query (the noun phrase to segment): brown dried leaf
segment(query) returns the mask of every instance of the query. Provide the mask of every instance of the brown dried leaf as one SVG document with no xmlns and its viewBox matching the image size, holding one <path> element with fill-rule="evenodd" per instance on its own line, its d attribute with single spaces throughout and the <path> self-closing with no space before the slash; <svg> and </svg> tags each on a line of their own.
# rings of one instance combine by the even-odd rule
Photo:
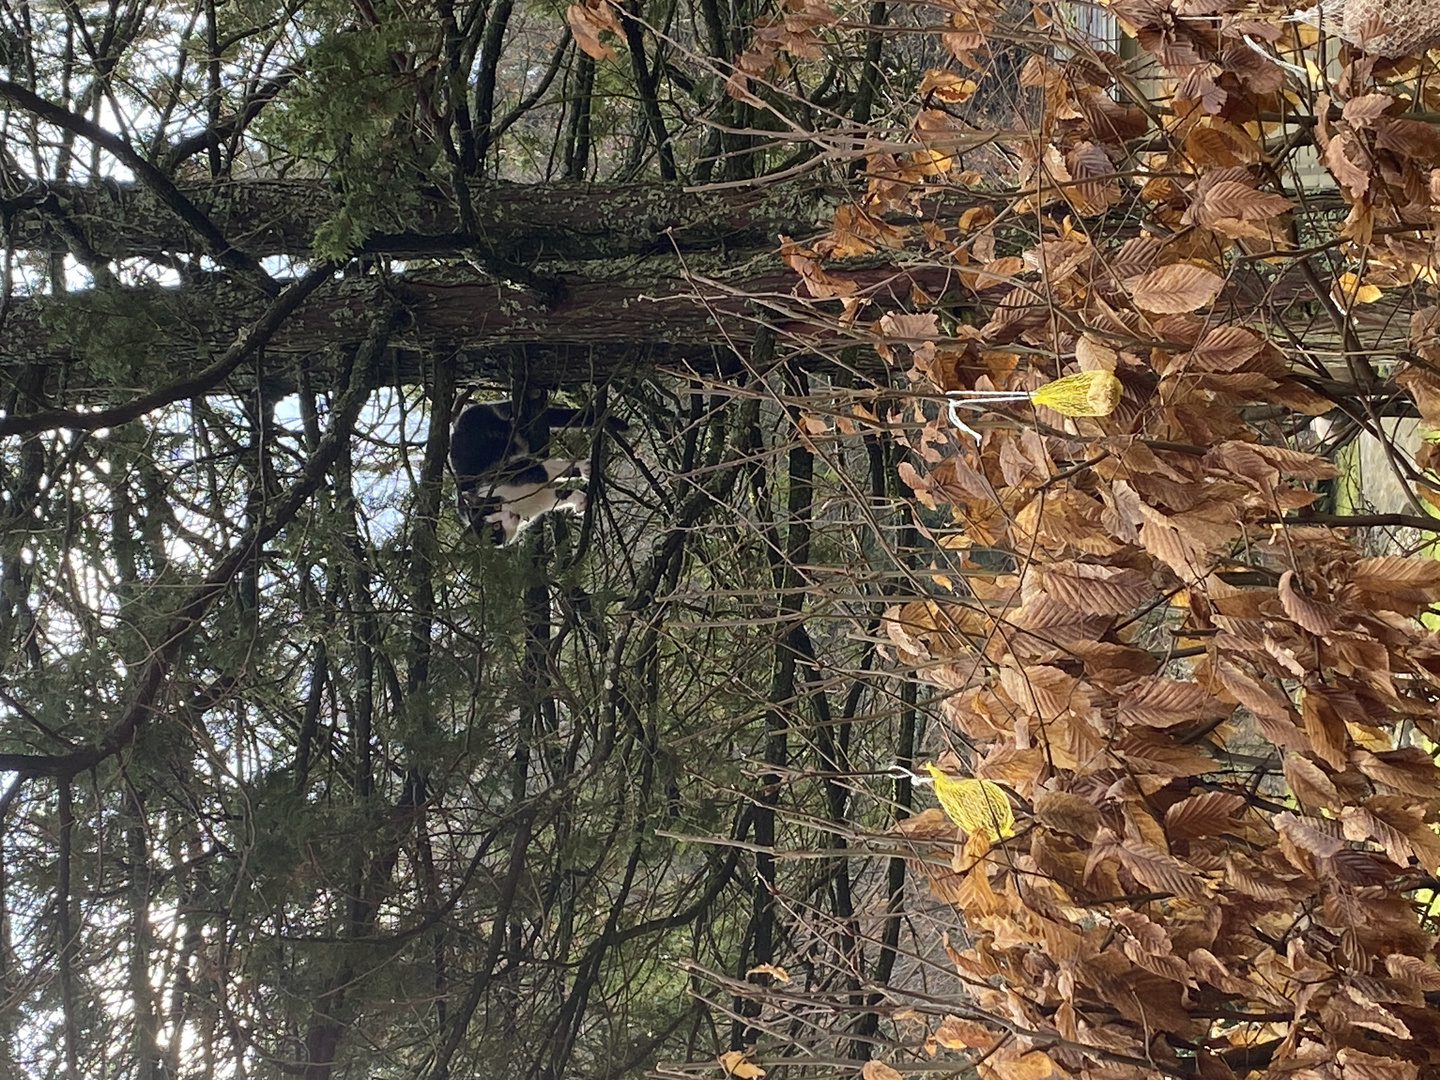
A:
<svg viewBox="0 0 1440 1080">
<path fill-rule="evenodd" d="M 1221 791 L 1208 791 L 1198 793 L 1172 805 L 1166 812 L 1164 825 L 1167 837 L 1172 841 L 1219 834 L 1231 826 L 1234 817 L 1247 803 L 1241 795 Z"/>
<path fill-rule="evenodd" d="M 1279 481 L 1281 470 L 1258 451 L 1256 444 L 1234 440 L 1226 440 L 1212 447 L 1205 455 L 1204 464 L 1209 473 L 1223 477 L 1238 477 L 1250 481 L 1257 490 L 1268 497 L 1274 490 Z"/>
<path fill-rule="evenodd" d="M 1197 164 L 1209 166 L 1232 167 L 1260 160 L 1263 155 L 1258 145 L 1245 131 L 1213 116 L 1210 120 L 1211 127 L 1195 127 L 1186 135 L 1184 144 L 1187 155 L 1195 160 Z"/>
<path fill-rule="evenodd" d="M 1407 747 L 1399 750 L 1372 753 L 1363 749 L 1354 752 L 1355 763 L 1364 774 L 1396 792 L 1426 798 L 1433 798 L 1440 789 L 1440 771 L 1429 754 L 1419 747 Z"/>
<path fill-rule="evenodd" d="M 1164 247 L 1157 239 L 1147 236 L 1137 236 L 1123 242 L 1109 259 L 1107 264 L 1110 274 L 1117 280 L 1121 281 L 1144 274 L 1153 269 L 1164 252 Z"/>
<path fill-rule="evenodd" d="M 1342 1047 L 1336 1055 L 1342 1080 L 1417 1080 L 1419 1066 L 1413 1062 L 1374 1055 L 1349 1047 Z"/>
<path fill-rule="evenodd" d="M 1247 995 L 1253 991 L 1251 984 L 1233 975 L 1217 957 L 1207 949 L 1198 948 L 1191 950 L 1188 958 L 1189 966 L 1195 978 L 1211 985 L 1227 993 Z"/>
<path fill-rule="evenodd" d="M 1352 985 L 1332 994 L 1320 1009 L 1322 1022 L 1331 1031 L 1342 1031 L 1351 1026 L 1408 1041 L 1412 1035 L 1407 1025 L 1390 1011 L 1367 997 Z M 1354 913 L 1360 917 L 1352 924 L 1346 924 L 1357 928 L 1366 925 L 1366 905 L 1357 898 L 1342 895 L 1337 892 L 1327 892 L 1325 910 L 1328 919 L 1332 908 L 1330 901 L 1345 902 L 1354 898 Z M 1345 919 L 1349 919 L 1351 912 L 1346 910 Z"/>
<path fill-rule="evenodd" d="M 1283 609 L 1296 624 L 1313 633 L 1323 635 L 1334 629 L 1337 621 L 1335 611 L 1332 606 L 1318 602 L 1306 596 L 1294 586 L 1294 571 L 1287 570 L 1282 574 L 1278 587 L 1278 594 Z"/>
<path fill-rule="evenodd" d="M 1347 846 L 1338 823 L 1332 820 L 1297 815 L 1289 811 L 1285 811 L 1275 816 L 1272 822 L 1278 832 L 1298 848 L 1323 860 L 1332 858 Z"/>
<path fill-rule="evenodd" d="M 581 50 L 594 59 L 600 60 L 611 59 L 616 56 L 615 51 L 600 39 L 601 32 L 608 32 L 623 40 L 623 30 L 612 8 L 603 0 L 594 3 L 572 4 L 567 7 L 565 17 L 574 39 Z"/>
<path fill-rule="evenodd" d="M 1369 154 L 1351 132 L 1337 132 L 1324 149 L 1323 160 L 1338 182 L 1348 189 L 1353 200 L 1362 200 L 1369 188 L 1371 163 Z"/>
<path fill-rule="evenodd" d="M 1137 678 L 1155 673 L 1158 663 L 1154 655 L 1144 650 L 1118 643 L 1092 640 L 1070 640 L 1065 647 L 1083 661 L 1086 674 L 1092 684 L 1103 689 L 1116 690 Z"/>
<path fill-rule="evenodd" d="M 939 336 L 938 316 L 934 313 L 900 314 L 887 312 L 879 321 L 879 328 L 883 335 L 888 339 L 931 341 Z"/>
<path fill-rule="evenodd" d="M 1211 270 L 1190 264 L 1174 264 L 1155 268 L 1130 282 L 1130 290 L 1137 306 L 1157 314 L 1176 314 L 1193 312 L 1212 303 L 1223 288 L 1224 280 Z"/>
<path fill-rule="evenodd" d="M 975 764 L 974 773 L 976 778 L 989 779 L 1015 788 L 1024 792 L 1030 788 L 1045 768 L 1046 760 L 1043 750 L 1039 747 L 1021 748 L 997 744 L 984 759 Z"/>
<path fill-rule="evenodd" d="M 1440 165 L 1440 133 L 1433 124 L 1422 121 L 1402 118 L 1393 120 L 1381 129 L 1375 143 L 1377 149 L 1390 150 L 1414 159 L 1425 165 Z"/>
<path fill-rule="evenodd" d="M 1359 711 L 1353 694 L 1333 692 L 1321 685 L 1308 685 L 1301 704 L 1305 733 L 1316 755 L 1338 773 L 1346 769 L 1348 735 L 1344 712 L 1354 713 Z"/>
<path fill-rule="evenodd" d="M 1062 791 L 1045 791 L 1038 794 L 1033 803 L 1033 814 L 1040 823 L 1053 830 L 1078 836 L 1092 842 L 1100 825 L 1100 815 L 1095 805 L 1078 794 Z"/>
<path fill-rule="evenodd" d="M 1192 900 L 1203 900 L 1210 891 L 1193 867 L 1151 845 L 1137 842 L 1126 842 L 1118 846 L 1118 854 L 1122 865 L 1142 884 L 1155 891 L 1166 892 Z"/>
<path fill-rule="evenodd" d="M 1343 119 L 1357 127 L 1367 127 L 1382 116 L 1390 109 L 1399 105 L 1397 98 L 1387 94 L 1373 93 L 1356 97 L 1346 102 L 1343 108 Z"/>
<path fill-rule="evenodd" d="M 1136 725 L 1158 728 L 1167 728 L 1186 722 L 1227 716 L 1233 708 L 1219 702 L 1203 687 L 1194 682 L 1151 677 L 1138 682 L 1121 697 L 1117 711 L 1117 720 L 1124 726 Z"/>
<path fill-rule="evenodd" d="M 1340 818 L 1346 838 L 1352 841 L 1372 840 L 1384 847 L 1387 857 L 1400 866 L 1407 866 L 1416 852 L 1405 834 L 1363 807 L 1345 806 L 1341 811 Z"/>
<path fill-rule="evenodd" d="M 933 1034 L 937 1043 L 948 1049 L 970 1049 L 989 1050 L 1003 1033 L 995 1031 L 976 1021 L 951 1015 L 947 1015 Z"/>
<path fill-rule="evenodd" d="M 1309 481 L 1335 478 L 1339 474 L 1336 466 L 1318 455 L 1295 450 L 1288 447 L 1262 443 L 1248 444 L 1250 449 L 1264 459 L 1282 474 L 1297 479 Z"/>
<path fill-rule="evenodd" d="M 1327 809 L 1333 811 L 1339 809 L 1343 801 L 1338 789 L 1323 770 L 1303 754 L 1286 753 L 1283 763 L 1283 773 L 1291 792 L 1303 807 Z"/>
<path fill-rule="evenodd" d="M 935 841 L 949 841 L 957 838 L 958 829 L 939 807 L 929 807 L 922 811 L 899 821 L 888 831 L 892 834 L 916 840 Z"/>
<path fill-rule="evenodd" d="M 1235 370 L 1256 356 L 1264 345 L 1263 340 L 1253 332 L 1238 326 L 1221 326 L 1207 331 L 1193 349 L 1178 356 L 1175 361 L 1190 368 L 1214 372 L 1226 372 Z"/>
<path fill-rule="evenodd" d="M 1148 130 L 1150 121 L 1146 113 L 1139 108 L 1123 106 L 1101 90 L 1081 87 L 1077 93 L 1077 104 L 1097 137 L 1108 143 L 1121 143 L 1127 140 L 1137 138 Z"/>
<path fill-rule="evenodd" d="M 1051 720 L 1072 709 L 1082 713 L 1090 710 L 1089 698 L 1084 688 L 1078 685 L 1076 679 L 1055 667 L 1044 665 L 1030 665 L 1021 669 L 1007 664 L 1000 669 L 1000 684 L 1015 705 L 1028 712 L 1032 710 L 1043 720 Z"/>
<path fill-rule="evenodd" d="M 1226 690 L 1255 715 L 1267 717 L 1274 720 L 1286 720 L 1295 716 L 1289 698 L 1280 690 L 1258 681 L 1228 663 L 1222 663 L 1217 671 Z"/>
<path fill-rule="evenodd" d="M 1225 878 L 1240 894 L 1266 902 L 1282 901 L 1292 899 L 1301 892 L 1307 895 L 1312 891 L 1303 882 L 1295 888 L 1288 883 L 1295 878 L 1278 878 L 1249 861 L 1229 854 L 1225 863 Z"/>
<path fill-rule="evenodd" d="M 1169 777 L 1186 777 L 1202 775 L 1215 769 L 1215 762 L 1196 748 L 1180 744 L 1171 736 L 1147 729 L 1135 729 L 1129 734 L 1115 741 L 1111 746 L 1112 753 L 1128 770 L 1138 775 Z"/>
<path fill-rule="evenodd" d="M 724 1070 L 727 1077 L 732 1076 L 742 1080 L 757 1080 L 765 1075 L 765 1070 L 751 1062 L 747 1061 L 745 1051 L 739 1050 L 732 1050 L 720 1054 L 717 1060 Z"/>
<path fill-rule="evenodd" d="M 1125 955 L 1142 968 L 1165 979 L 1187 985 L 1194 985 L 1187 962 L 1173 952 L 1173 944 L 1165 928 L 1138 911 L 1122 908 L 1113 912 L 1112 920 L 1128 932 L 1122 937 L 1122 947 Z"/>
<path fill-rule="evenodd" d="M 1021 263 L 1028 269 L 1040 272 L 1049 283 L 1054 284 L 1068 279 L 1094 256 L 1094 248 L 1088 243 L 1071 240 L 1043 240 L 1035 247 L 1025 252 Z"/>
<path fill-rule="evenodd" d="M 1018 1047 L 1007 1046 L 1001 1052 L 988 1056 L 977 1063 L 977 1069 L 983 1080 L 1044 1080 L 1056 1073 L 1054 1062 L 1043 1052 L 1035 1049 L 1021 1054 Z"/>
<path fill-rule="evenodd" d="M 1062 562 L 1046 567 L 1042 576 L 1044 591 L 1055 599 L 1080 611 L 1091 614 L 1123 614 L 1153 599 L 1156 590 L 1146 575 L 1131 569 L 1076 562 Z"/>
<path fill-rule="evenodd" d="M 924 75 L 918 91 L 922 97 L 929 94 L 940 100 L 950 104 L 957 104 L 963 102 L 973 95 L 978 88 L 978 84 L 973 80 L 942 69 L 928 69 Z"/>
<path fill-rule="evenodd" d="M 901 461 L 897 467 L 897 475 L 914 493 L 917 500 L 923 505 L 931 509 L 936 509 L 939 504 L 932 492 L 933 485 L 928 477 L 923 475 L 908 461 Z"/>
<path fill-rule="evenodd" d="M 1085 217 L 1103 213 L 1121 198 L 1119 187 L 1114 177 L 1115 168 L 1101 146 L 1089 141 L 1079 143 L 1066 154 L 1066 163 L 1071 176 L 1077 183 L 1064 186 L 1064 194 L 1077 213 Z"/>
<path fill-rule="evenodd" d="M 900 821 L 888 831 L 892 835 L 903 837 L 915 845 L 916 855 L 906 860 L 910 866 L 924 876 L 934 896 L 943 902 L 954 904 L 959 903 L 965 875 L 957 873 L 947 864 L 939 862 L 934 856 L 924 857 L 927 853 L 939 854 L 963 840 L 963 834 L 939 807 L 930 807 L 919 813 Z"/>
<path fill-rule="evenodd" d="M 1403 834 L 1411 845 L 1419 864 L 1428 869 L 1440 866 L 1440 837 L 1425 821 L 1428 810 L 1427 806 L 1415 804 L 1413 800 L 1403 796 L 1387 795 L 1377 795 L 1365 800 L 1365 809 L 1381 821 Z"/>
<path fill-rule="evenodd" d="M 1372 593 L 1382 593 L 1415 590 L 1440 591 L 1440 561 L 1428 556 L 1409 557 L 1389 555 L 1359 560 L 1353 564 L 1350 580 L 1358 587 Z"/>
<path fill-rule="evenodd" d="M 1143 502 L 1140 507 L 1144 521 L 1139 534 L 1141 545 L 1153 556 L 1172 570 L 1184 581 L 1193 583 L 1205 577 L 1208 573 L 1211 560 L 1204 544 L 1180 529 L 1184 522 L 1180 516 L 1169 517 Z"/>
<path fill-rule="evenodd" d="M 1385 958 L 1386 969 L 1392 977 L 1424 991 L 1440 991 L 1440 967 L 1414 956 L 1401 953 L 1392 953 Z"/>
<path fill-rule="evenodd" d="M 1411 367 L 1397 373 L 1395 381 L 1409 390 L 1423 419 L 1432 427 L 1440 423 L 1440 380 L 1423 369 Z M 1418 353 L 1432 357 L 1432 363 L 1440 359 L 1440 306 L 1418 310 L 1411 318 L 1411 343 Z M 1417 323 L 1429 324 L 1417 326 Z"/>
<path fill-rule="evenodd" d="M 903 1080 L 903 1075 L 891 1066 L 876 1059 L 871 1059 L 862 1066 L 861 1073 L 863 1080 Z"/>
<path fill-rule="evenodd" d="M 1075 348 L 1077 362 L 1082 370 L 1099 370 L 1114 371 L 1118 362 L 1118 353 L 1091 333 L 1084 333 L 1076 343 Z"/>
<path fill-rule="evenodd" d="M 1294 205 L 1291 200 L 1280 194 L 1259 191 L 1250 183 L 1238 179 L 1218 182 L 1207 189 L 1202 197 L 1185 216 L 1187 223 L 1209 225 L 1221 219 L 1237 219 L 1243 221 L 1264 221 L 1275 218 L 1289 210 Z"/>
<path fill-rule="evenodd" d="M 1111 626 L 1113 619 L 1104 615 L 1090 615 L 1043 592 L 1037 592 L 1030 596 L 1022 606 L 1011 613 L 1006 622 L 1016 628 L 1043 632 L 1035 635 L 1044 641 L 1068 646 L 1075 641 L 1093 641 Z M 1014 652 L 1014 645 L 1007 640 L 994 643 L 997 653 Z"/>
<path fill-rule="evenodd" d="M 801 247 L 782 235 L 781 251 L 782 261 L 800 276 L 811 296 L 820 299 L 831 299 L 851 296 L 856 290 L 857 286 L 853 280 L 835 278 L 827 274 L 816 260 L 813 251 Z"/>
</svg>

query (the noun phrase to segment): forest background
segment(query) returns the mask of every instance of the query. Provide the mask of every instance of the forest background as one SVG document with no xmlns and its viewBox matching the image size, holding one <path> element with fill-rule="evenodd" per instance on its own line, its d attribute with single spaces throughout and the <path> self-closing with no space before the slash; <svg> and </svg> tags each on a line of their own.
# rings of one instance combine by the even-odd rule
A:
<svg viewBox="0 0 1440 1080">
<path fill-rule="evenodd" d="M 1267 1 L 828 3 L 817 0 L 518 0 L 100 0 L 0 3 L 0 270 L 0 1074 L 29 1077 L 844 1077 L 1413 1079 L 1440 1076 L 1435 739 L 1440 643 L 1424 622 L 1439 594 L 1432 443 L 1407 457 L 1386 440 L 1397 417 L 1439 425 L 1440 87 L 1422 5 L 1328 7 L 1318 30 Z M 554 439 L 591 462 L 590 507 L 496 551 L 461 533 L 445 468 L 449 416 L 469 397 L 514 398 L 539 438 L 546 395 L 612 418 Z M 1336 465 L 1360 436 L 1379 438 L 1409 506 L 1377 515 L 1335 503 Z M 1103 416 L 1066 416 L 1024 395 L 1082 370 L 1124 391 Z M 947 818 L 918 783 L 928 763 L 967 777 Z"/>
</svg>

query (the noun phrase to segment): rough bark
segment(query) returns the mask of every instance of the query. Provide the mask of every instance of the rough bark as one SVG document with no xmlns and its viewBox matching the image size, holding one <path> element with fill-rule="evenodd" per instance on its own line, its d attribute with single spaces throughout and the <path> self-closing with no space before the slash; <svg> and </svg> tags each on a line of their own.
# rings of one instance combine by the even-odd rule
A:
<svg viewBox="0 0 1440 1080">
<path fill-rule="evenodd" d="M 677 185 L 643 184 L 599 188 L 583 184 L 476 186 L 472 196 L 476 235 L 466 233 L 450 195 L 433 188 L 417 189 L 413 204 L 393 207 L 389 230 L 368 240 L 362 252 L 416 257 L 453 255 L 478 246 L 520 263 L 604 260 L 659 253 L 775 248 L 777 234 L 806 235 L 830 219 L 841 189 L 799 182 L 721 191 L 687 191 Z M 18 250 L 65 251 L 70 249 L 54 222 L 62 218 L 81 229 L 93 251 L 107 258 L 161 258 L 204 251 L 200 236 L 147 188 L 133 184 L 41 185 L 0 203 L 0 210 L 14 231 L 11 245 Z M 234 245 L 253 257 L 308 255 L 315 228 L 342 208 L 341 193 L 311 181 L 248 180 L 180 185 L 179 190 Z"/>
<path fill-rule="evenodd" d="M 422 382 L 422 360 L 439 355 L 455 363 L 462 381 L 501 377 L 521 355 L 531 378 L 541 385 L 557 386 L 596 378 L 625 365 L 691 365 L 709 371 L 732 352 L 732 342 L 749 340 L 757 317 L 773 326 L 783 342 L 801 340 L 813 347 L 837 349 L 851 342 L 833 327 L 839 304 L 827 319 L 806 313 L 798 278 L 775 259 L 768 265 L 722 283 L 707 277 L 686 280 L 676 261 L 660 259 L 630 265 L 624 274 L 605 279 L 566 278 L 566 297 L 550 308 L 526 290 L 489 283 L 395 279 L 390 287 L 407 314 L 404 327 L 394 334 L 374 376 L 389 385 Z M 111 401 L 117 384 L 163 387 L 195 376 L 197 365 L 210 367 L 215 343 L 233 341 L 264 316 L 267 297 L 217 275 L 178 289 L 71 293 L 61 298 L 16 298 L 0 335 L 0 375 L 40 362 L 52 367 L 50 394 L 64 381 L 67 407 L 78 401 Z M 356 277 L 327 283 L 267 337 L 262 359 L 229 375 L 240 386 L 262 379 L 273 390 L 288 390 L 302 365 L 320 382 L 366 334 L 376 297 L 375 282 Z M 912 284 L 938 295 L 948 284 L 943 274 L 922 269 L 898 276 L 892 267 L 846 272 L 883 303 L 891 296 L 905 297 Z M 115 374 L 122 357 L 134 369 L 123 379 Z M 94 320 L 105 332 L 92 340 L 86 329 Z"/>
</svg>

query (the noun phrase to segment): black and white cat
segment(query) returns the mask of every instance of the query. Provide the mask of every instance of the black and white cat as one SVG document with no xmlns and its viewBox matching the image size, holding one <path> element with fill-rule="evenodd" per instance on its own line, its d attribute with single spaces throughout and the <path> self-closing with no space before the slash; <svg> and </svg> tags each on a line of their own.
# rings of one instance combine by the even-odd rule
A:
<svg viewBox="0 0 1440 1080">
<path fill-rule="evenodd" d="M 583 515 L 587 504 L 584 492 L 558 482 L 572 480 L 583 484 L 589 477 L 589 461 L 539 457 L 515 426 L 511 401 L 470 404 L 457 417 L 451 431 L 450 462 L 457 484 L 457 503 L 461 518 L 476 535 L 500 545 L 512 544 L 525 529 L 545 514 L 560 509 Z M 575 412 L 555 409 L 560 422 Z"/>
</svg>

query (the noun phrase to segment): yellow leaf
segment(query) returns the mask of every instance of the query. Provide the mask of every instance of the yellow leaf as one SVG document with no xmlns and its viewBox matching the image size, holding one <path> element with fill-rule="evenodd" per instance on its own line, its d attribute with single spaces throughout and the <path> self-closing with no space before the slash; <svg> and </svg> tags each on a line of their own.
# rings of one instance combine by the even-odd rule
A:
<svg viewBox="0 0 1440 1080">
<path fill-rule="evenodd" d="M 980 1074 L 988 1080 L 1041 1080 L 1052 1075 L 1056 1070 L 1050 1058 L 1043 1051 L 1034 1050 L 1017 1057 L 1010 1057 L 1003 1055 L 995 1055 L 978 1063 Z"/>
<path fill-rule="evenodd" d="M 954 777 L 942 771 L 934 763 L 926 763 L 926 768 L 932 778 L 937 799 L 951 820 L 969 833 L 986 835 L 995 840 L 1014 835 L 1014 820 L 1012 808 L 1003 788 L 989 780 Z"/>
<path fill-rule="evenodd" d="M 1352 304 L 1375 302 L 1383 296 L 1383 290 L 1373 284 L 1360 284 L 1357 275 L 1352 272 L 1346 272 L 1336 282 L 1332 292 L 1337 303 L 1343 307 Z"/>
<path fill-rule="evenodd" d="M 919 89 L 922 96 L 930 94 L 938 100 L 953 104 L 963 102 L 976 92 L 978 85 L 975 81 L 941 69 L 931 69 L 926 71 Z"/>
<path fill-rule="evenodd" d="M 1030 397 L 1035 404 L 1042 405 L 1068 416 L 1104 416 L 1113 411 L 1123 395 L 1123 385 L 1111 371 L 1096 369 L 1072 374 L 1045 384 L 1030 393 Z"/>
<path fill-rule="evenodd" d="M 787 982 L 791 980 L 784 968 L 768 963 L 764 963 L 753 967 L 747 970 L 746 975 L 758 974 L 766 974 L 770 975 L 780 982 Z"/>
<path fill-rule="evenodd" d="M 754 1080 L 765 1075 L 765 1071 L 749 1061 L 745 1060 L 745 1051 L 732 1050 L 721 1054 L 718 1059 L 719 1064 L 724 1068 L 727 1076 L 733 1076 L 743 1080 Z"/>
<path fill-rule="evenodd" d="M 903 1080 L 902 1074 L 886 1063 L 876 1060 L 866 1061 L 861 1071 L 863 1080 Z"/>
</svg>

